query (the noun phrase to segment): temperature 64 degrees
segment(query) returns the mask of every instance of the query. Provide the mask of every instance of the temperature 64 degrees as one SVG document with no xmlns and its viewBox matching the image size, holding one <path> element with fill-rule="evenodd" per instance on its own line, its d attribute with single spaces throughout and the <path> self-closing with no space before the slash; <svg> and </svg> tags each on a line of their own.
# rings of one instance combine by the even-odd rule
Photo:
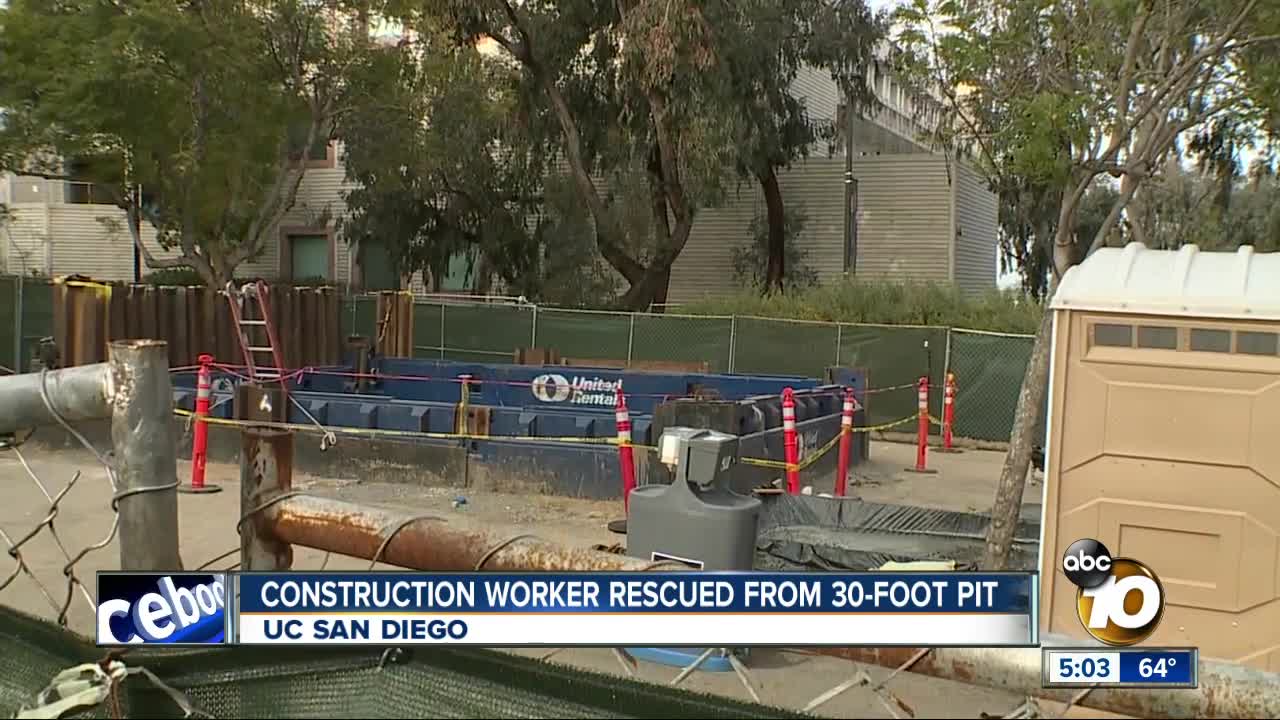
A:
<svg viewBox="0 0 1280 720">
<path fill-rule="evenodd" d="M 957 584 L 959 608 L 991 608 L 994 604 L 994 591 L 999 585 L 998 581 L 960 581 Z"/>
<path fill-rule="evenodd" d="M 1127 683 L 1150 685 L 1184 685 L 1193 684 L 1196 679 L 1196 655 L 1193 649 L 1185 650 L 1154 650 L 1138 652 L 1126 652 L 1120 655 L 1120 679 L 1122 683 Z"/>
</svg>

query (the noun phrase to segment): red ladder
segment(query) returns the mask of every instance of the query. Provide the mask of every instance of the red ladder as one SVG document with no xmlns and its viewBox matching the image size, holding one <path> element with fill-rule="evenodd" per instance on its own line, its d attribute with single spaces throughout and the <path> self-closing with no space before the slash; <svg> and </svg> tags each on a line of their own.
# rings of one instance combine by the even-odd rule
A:
<svg viewBox="0 0 1280 720">
<path fill-rule="evenodd" d="M 272 321 L 269 306 L 269 288 L 262 280 L 255 283 L 247 283 L 238 290 L 231 283 L 227 284 L 226 291 L 229 301 L 233 320 L 236 325 L 248 377 L 254 383 L 280 382 L 282 392 L 287 392 L 284 374 L 285 367 Z M 261 327 L 266 337 L 264 345 L 256 344 L 251 331 Z M 255 359 L 269 355 L 274 367 L 262 368 Z M 245 305 L 246 298 L 256 299 L 257 316 L 253 318 L 252 305 Z"/>
</svg>

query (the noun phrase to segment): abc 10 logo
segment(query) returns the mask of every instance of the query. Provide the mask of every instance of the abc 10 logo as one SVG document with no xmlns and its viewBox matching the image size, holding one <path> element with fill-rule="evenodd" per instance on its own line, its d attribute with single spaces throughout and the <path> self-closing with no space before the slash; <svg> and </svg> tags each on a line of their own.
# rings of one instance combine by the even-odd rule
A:
<svg viewBox="0 0 1280 720">
<path fill-rule="evenodd" d="M 1155 573 L 1141 562 L 1128 558 L 1115 558 L 1099 540 L 1085 538 L 1072 543 L 1063 557 L 1062 568 L 1068 580 L 1077 586 L 1077 614 L 1086 631 L 1097 640 L 1112 646 L 1132 646 L 1148 638 L 1156 629 L 1162 617 L 1165 603 L 1163 587 Z"/>
</svg>

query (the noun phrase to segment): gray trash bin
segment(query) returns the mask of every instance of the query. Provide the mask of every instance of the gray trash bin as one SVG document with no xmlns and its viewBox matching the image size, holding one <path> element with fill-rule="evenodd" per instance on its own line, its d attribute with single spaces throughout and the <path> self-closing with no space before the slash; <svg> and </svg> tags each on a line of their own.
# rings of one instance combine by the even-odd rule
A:
<svg viewBox="0 0 1280 720">
<path fill-rule="evenodd" d="M 704 570 L 753 570 L 758 521 L 762 505 L 759 499 L 734 493 L 729 482 L 737 463 L 738 441 L 736 436 L 714 431 L 685 428 L 669 428 L 664 432 L 659 450 L 661 461 L 675 466 L 675 481 L 669 485 L 647 485 L 636 488 L 630 496 L 627 526 L 627 553 L 648 560 L 674 559 Z"/>
</svg>

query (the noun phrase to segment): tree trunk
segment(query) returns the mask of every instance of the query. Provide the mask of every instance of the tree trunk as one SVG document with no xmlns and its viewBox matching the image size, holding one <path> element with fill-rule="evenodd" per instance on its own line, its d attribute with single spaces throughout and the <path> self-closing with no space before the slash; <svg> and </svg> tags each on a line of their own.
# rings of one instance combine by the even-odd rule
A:
<svg viewBox="0 0 1280 720">
<path fill-rule="evenodd" d="M 1024 375 L 1009 445 L 993 505 L 982 566 L 985 571 L 1005 570 L 1020 515 L 1027 474 L 1036 440 L 1036 431 L 1039 426 L 1047 387 L 1052 329 L 1052 313 L 1046 309 L 1035 339 L 1030 360 Z"/>
<path fill-rule="evenodd" d="M 653 305 L 650 311 L 661 314 L 665 312 L 665 305 L 667 301 L 671 273 L 669 265 L 665 270 L 658 274 L 654 281 L 653 296 Z"/>
<path fill-rule="evenodd" d="M 766 293 L 784 291 L 786 238 L 785 231 L 785 208 L 774 166 L 770 165 L 758 176 L 764 195 L 767 212 L 767 263 L 764 289 Z"/>
</svg>

